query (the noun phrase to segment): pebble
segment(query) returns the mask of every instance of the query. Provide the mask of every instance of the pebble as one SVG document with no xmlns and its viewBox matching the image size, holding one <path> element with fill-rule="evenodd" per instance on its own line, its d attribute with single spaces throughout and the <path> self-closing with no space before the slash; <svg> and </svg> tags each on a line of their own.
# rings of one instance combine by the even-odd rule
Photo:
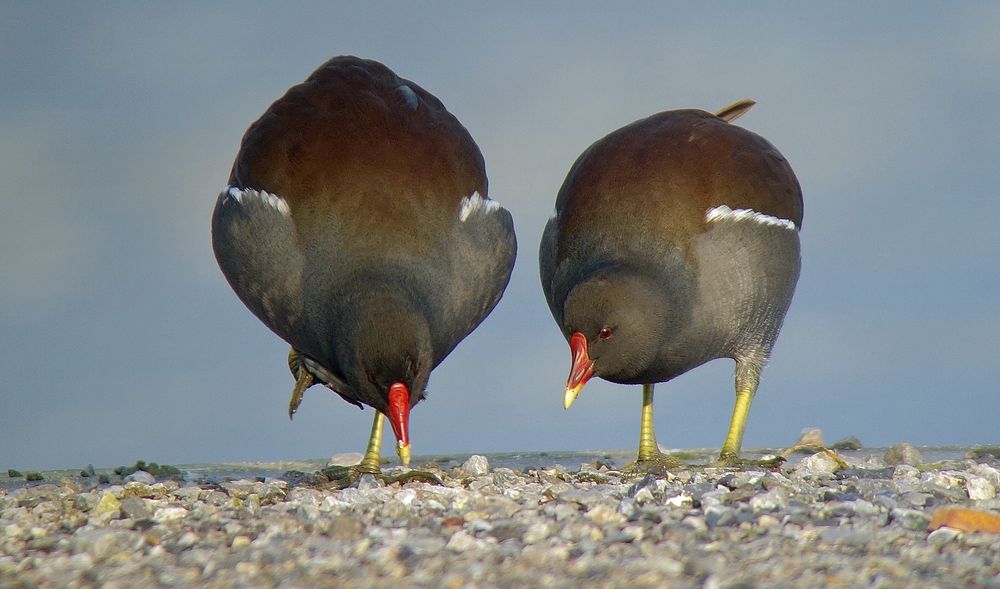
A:
<svg viewBox="0 0 1000 589">
<path fill-rule="evenodd" d="M 805 428 L 802 429 L 796 445 L 820 447 L 824 447 L 825 445 L 822 430 L 819 428 Z"/>
<path fill-rule="evenodd" d="M 342 453 L 334 454 L 330 459 L 328 463 L 331 466 L 353 466 L 359 464 L 364 458 L 363 454 L 355 452 L 351 452 L 349 453 Z"/>
<path fill-rule="evenodd" d="M 969 498 L 975 501 L 980 501 L 992 499 L 996 496 L 997 491 L 994 485 L 986 478 L 977 476 L 973 476 L 966 479 L 966 487 Z"/>
<path fill-rule="evenodd" d="M 124 481 L 129 482 L 138 482 L 150 485 L 157 483 L 155 477 L 151 474 L 142 470 L 136 470 L 135 472 L 124 477 Z"/>
<path fill-rule="evenodd" d="M 146 504 L 146 500 L 136 496 L 130 496 L 121 500 L 119 507 L 122 517 L 129 518 L 135 520 L 147 520 L 151 518 L 152 512 Z"/>
<path fill-rule="evenodd" d="M 464 472 L 472 476 L 480 476 L 488 474 L 490 471 L 490 466 L 486 457 L 481 455 L 472 455 L 464 462 L 461 468 Z"/>
<path fill-rule="evenodd" d="M 853 436 L 849 436 L 834 443 L 831 448 L 835 450 L 860 450 L 863 446 L 859 439 Z"/>
<path fill-rule="evenodd" d="M 893 445 L 886 453 L 884 457 L 884 462 L 888 465 L 893 466 L 903 464 L 913 466 L 920 466 L 923 461 L 920 452 L 913 446 L 905 442 L 901 442 Z"/>
<path fill-rule="evenodd" d="M 826 475 L 831 475 L 839 469 L 840 465 L 834 459 L 824 452 L 819 452 L 802 459 L 802 460 L 794 469 L 793 474 L 798 477 L 822 477 Z"/>
<path fill-rule="evenodd" d="M 845 470 L 823 453 L 794 459 L 779 471 L 691 467 L 661 477 L 625 475 L 602 461 L 575 470 L 557 467 L 521 471 L 490 467 L 487 457 L 473 455 L 458 468 L 442 466 L 443 487 L 422 482 L 387 483 L 365 474 L 351 487 L 339 491 L 306 480 L 239 480 L 210 483 L 134 480 L 117 485 L 97 484 L 93 477 L 12 489 L 0 486 L 0 579 L 14 587 L 104 586 L 169 588 L 198 586 L 367 587 L 664 587 L 703 588 L 826 586 L 912 588 L 914 571 L 919 571 L 921 586 L 998 586 L 994 573 L 1000 565 L 1000 534 L 961 531 L 945 526 L 928 533 L 932 513 L 944 506 L 968 507 L 991 513 L 1000 512 L 1000 462 L 992 456 L 916 466 L 904 462 L 890 467 L 880 456 L 854 460 Z"/>
</svg>

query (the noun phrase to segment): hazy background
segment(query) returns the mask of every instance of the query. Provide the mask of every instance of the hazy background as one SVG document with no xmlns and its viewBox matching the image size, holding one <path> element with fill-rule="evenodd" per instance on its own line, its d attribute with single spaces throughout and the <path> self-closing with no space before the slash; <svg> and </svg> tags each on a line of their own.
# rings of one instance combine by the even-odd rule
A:
<svg viewBox="0 0 1000 589">
<path fill-rule="evenodd" d="M 804 190 L 803 269 L 799 287 L 750 417 L 745 447 L 785 446 L 806 426 L 821 426 L 829 442 L 853 434 L 867 445 L 1000 443 L 1000 234 L 996 202 L 1000 185 L 1000 5 L 993 3 L 788 3 L 630 4 L 574 3 L 334 4 L 0 2 L 0 468 L 116 466 L 140 459 L 171 463 L 305 458 L 363 449 L 372 417 L 319 388 L 310 389 L 293 423 L 285 414 L 292 381 L 285 364 L 286 346 L 247 311 L 230 290 L 211 255 L 209 220 L 245 128 L 276 98 L 333 54 L 354 54 L 379 60 L 438 96 L 472 133 L 486 157 L 491 191 L 514 215 L 521 251 L 510 287 L 493 315 L 432 374 L 429 399 L 411 415 L 414 454 L 634 448 L 638 437 L 640 390 L 593 380 L 569 413 L 560 406 L 570 355 L 544 303 L 537 275 L 537 243 L 567 169 L 584 148 L 613 129 L 658 111 L 682 107 L 714 109 L 746 96 L 760 104 L 738 123 L 770 139 L 792 163 Z M 659 441 L 667 447 L 720 446 L 733 402 L 732 361 L 716 361 L 657 389 L 656 418 Z"/>
</svg>

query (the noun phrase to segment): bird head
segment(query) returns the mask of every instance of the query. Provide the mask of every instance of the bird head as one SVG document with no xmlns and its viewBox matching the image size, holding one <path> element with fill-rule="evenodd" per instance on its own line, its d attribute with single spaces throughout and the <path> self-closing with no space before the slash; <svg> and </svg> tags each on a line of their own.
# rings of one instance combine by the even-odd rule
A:
<svg viewBox="0 0 1000 589">
<path fill-rule="evenodd" d="M 665 308 L 661 295 L 644 280 L 625 273 L 605 273 L 582 282 L 569 293 L 564 308 L 564 333 L 569 343 L 572 361 L 564 396 L 564 407 L 568 409 L 576 399 L 586 382 L 595 375 L 615 382 L 627 382 L 641 375 L 658 353 Z"/>
<path fill-rule="evenodd" d="M 366 396 L 374 401 L 370 404 L 377 410 L 383 413 L 391 426 L 396 439 L 396 451 L 403 466 L 409 466 L 411 452 L 409 426 L 410 409 L 425 397 L 425 389 L 428 379 L 429 358 L 422 361 L 407 354 L 399 354 L 391 357 L 376 355 L 369 357 L 369 363 L 364 370 L 365 380 L 363 387 L 366 391 Z"/>
</svg>

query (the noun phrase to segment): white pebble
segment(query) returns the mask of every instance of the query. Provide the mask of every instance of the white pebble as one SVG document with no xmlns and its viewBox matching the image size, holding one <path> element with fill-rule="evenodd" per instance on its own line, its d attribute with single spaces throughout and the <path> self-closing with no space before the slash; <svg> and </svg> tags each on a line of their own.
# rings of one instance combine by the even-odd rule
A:
<svg viewBox="0 0 1000 589">
<path fill-rule="evenodd" d="M 459 530 L 452 535 L 445 547 L 447 549 L 456 552 L 465 552 L 476 547 L 478 545 L 478 541 L 464 530 Z"/>
<path fill-rule="evenodd" d="M 125 482 L 139 482 L 147 484 L 155 484 L 156 481 L 154 476 L 147 472 L 142 470 L 138 470 L 133 473 L 123 478 Z"/>
<path fill-rule="evenodd" d="M 970 499 L 976 501 L 993 499 L 997 494 L 996 489 L 990 481 L 983 477 L 974 476 L 967 479 L 966 484 L 966 488 Z"/>
<path fill-rule="evenodd" d="M 489 473 L 490 467 L 488 460 L 485 456 L 479 455 L 471 455 L 462 466 L 462 470 L 471 475 L 476 476 L 481 476 Z"/>
<path fill-rule="evenodd" d="M 185 518 L 188 514 L 188 510 L 182 507 L 162 507 L 164 508 L 157 509 L 153 516 L 153 520 L 157 522 L 163 522 L 176 520 Z"/>
</svg>

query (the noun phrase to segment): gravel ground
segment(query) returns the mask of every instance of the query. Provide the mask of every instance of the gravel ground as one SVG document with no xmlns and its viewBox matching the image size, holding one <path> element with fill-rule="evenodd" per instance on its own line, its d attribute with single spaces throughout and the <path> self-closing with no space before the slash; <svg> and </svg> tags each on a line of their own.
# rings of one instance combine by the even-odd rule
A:
<svg viewBox="0 0 1000 589">
<path fill-rule="evenodd" d="M 626 476 L 601 459 L 570 468 L 557 465 L 519 470 L 491 466 L 486 457 L 474 456 L 461 465 L 421 465 L 442 477 L 443 485 L 414 482 L 386 485 L 368 474 L 346 490 L 327 489 L 316 475 L 233 480 L 156 480 L 142 471 L 103 485 L 92 478 L 66 477 L 57 484 L 0 485 L 0 587 L 393 587 L 567 587 L 691 588 L 810 587 L 1000 587 L 1000 534 L 930 525 L 936 511 L 945 507 L 967 507 L 986 520 L 1000 512 L 1000 463 L 993 457 L 920 463 L 919 452 L 893 454 L 850 453 L 835 458 L 825 452 L 794 459 L 777 471 L 694 467 L 659 478 Z"/>
</svg>

